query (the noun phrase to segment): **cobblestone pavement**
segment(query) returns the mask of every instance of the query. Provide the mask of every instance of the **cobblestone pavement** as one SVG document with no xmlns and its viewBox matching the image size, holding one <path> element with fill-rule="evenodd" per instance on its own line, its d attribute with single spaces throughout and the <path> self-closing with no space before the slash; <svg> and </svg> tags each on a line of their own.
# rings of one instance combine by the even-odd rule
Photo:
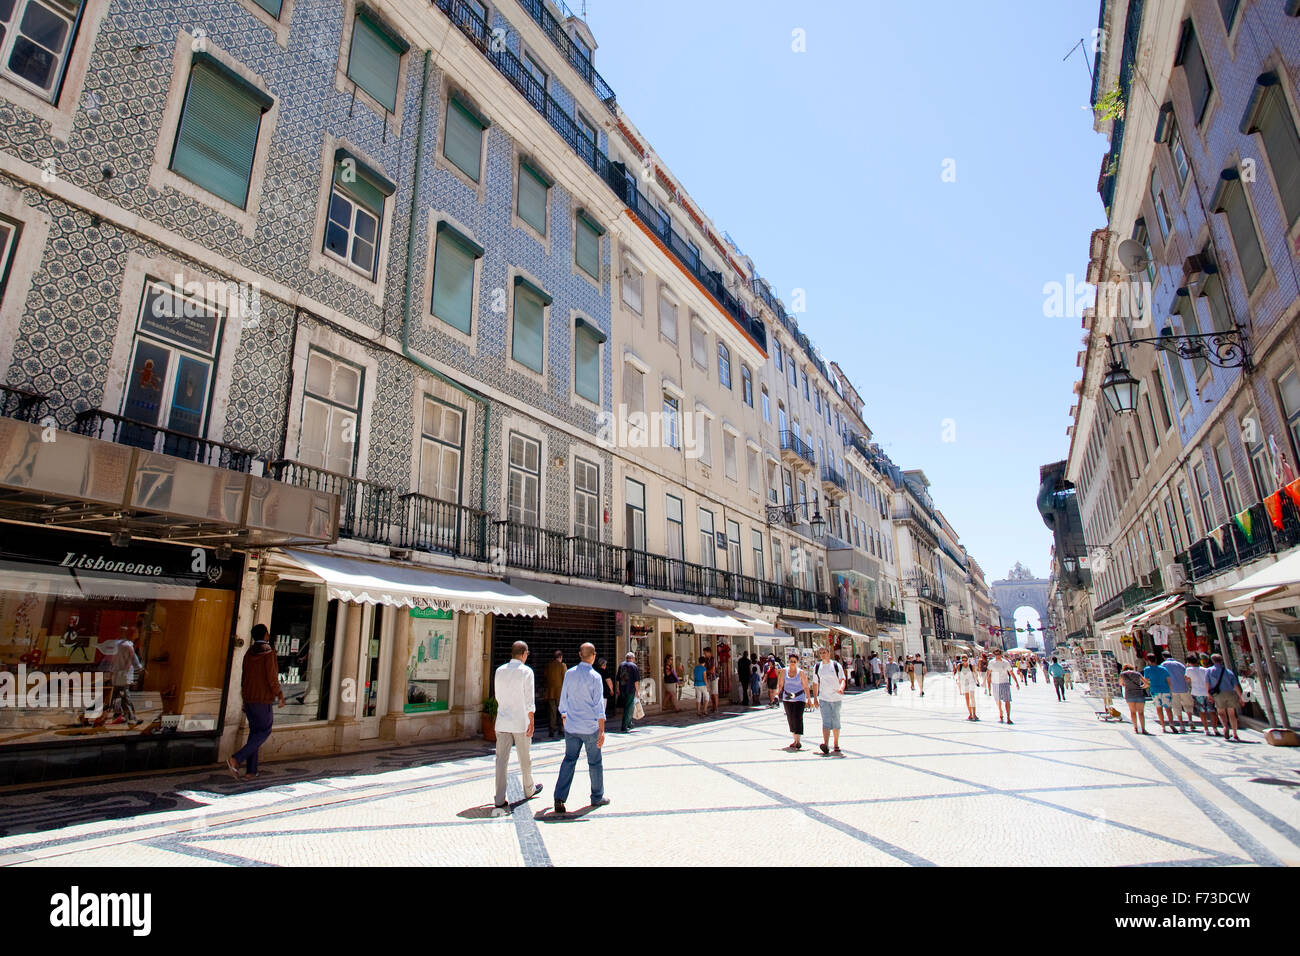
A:
<svg viewBox="0 0 1300 956">
<path fill-rule="evenodd" d="M 1090 701 L 1075 691 L 1061 704 L 1043 682 L 1015 693 L 1014 726 L 999 725 L 994 702 L 979 692 L 980 723 L 970 723 L 949 678 L 930 675 L 924 699 L 904 687 L 892 698 L 879 690 L 850 697 L 843 706 L 842 758 L 819 753 L 820 717 L 809 712 L 804 750 L 790 752 L 783 713 L 763 707 L 703 721 L 682 717 L 608 737 L 603 759 L 609 807 L 583 808 L 588 790 L 585 761 L 580 761 L 566 818 L 553 814 L 551 794 L 562 753 L 561 742 L 539 739 L 533 746 L 534 773 L 545 789 L 537 800 L 523 803 L 513 760 L 510 812 L 492 810 L 492 760 L 481 741 L 268 764 L 257 783 L 239 783 L 214 770 L 0 794 L 0 865 L 553 865 L 830 864 L 853 865 L 1300 865 L 1300 752 L 1268 746 L 1250 730 L 1237 745 L 1197 735 L 1162 735 L 1151 715 L 1155 736 L 1135 737 L 1128 724 L 1099 724 Z"/>
</svg>

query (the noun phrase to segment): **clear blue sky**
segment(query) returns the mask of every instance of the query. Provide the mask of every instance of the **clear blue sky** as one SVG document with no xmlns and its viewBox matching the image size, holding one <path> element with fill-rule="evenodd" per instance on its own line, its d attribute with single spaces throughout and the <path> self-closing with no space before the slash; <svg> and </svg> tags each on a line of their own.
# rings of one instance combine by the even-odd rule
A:
<svg viewBox="0 0 1300 956">
<path fill-rule="evenodd" d="M 1045 319 L 1043 284 L 1085 272 L 1090 231 L 1106 224 L 1095 186 L 1106 141 L 1091 129 L 1089 74 L 1080 51 L 1062 58 L 1097 26 L 1097 0 L 1030 0 L 984 3 L 812 3 L 662 0 L 651 6 L 618 0 L 587 0 L 587 18 L 599 45 L 594 61 L 635 124 L 705 212 L 734 238 L 789 306 L 794 287 L 806 290 L 807 311 L 796 318 L 826 356 L 839 362 L 865 399 L 864 418 L 898 466 L 925 470 L 936 502 L 991 579 L 1004 577 L 1016 559 L 1045 576 L 1051 538 L 1035 509 L 1039 465 L 1066 457 L 1068 416 L 1082 331 L 1078 317 Z M 806 53 L 792 52 L 792 30 L 806 31 Z M 955 160 L 956 182 L 941 181 L 944 159 Z M 956 441 L 943 442 L 943 420 L 953 419 Z"/>
</svg>

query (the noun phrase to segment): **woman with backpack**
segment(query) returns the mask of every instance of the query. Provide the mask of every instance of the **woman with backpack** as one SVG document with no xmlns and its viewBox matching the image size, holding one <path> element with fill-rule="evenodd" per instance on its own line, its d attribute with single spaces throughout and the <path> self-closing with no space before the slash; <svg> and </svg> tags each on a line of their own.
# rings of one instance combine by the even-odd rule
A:
<svg viewBox="0 0 1300 956">
<path fill-rule="evenodd" d="M 809 694 L 809 687 L 806 673 L 799 665 L 800 658 L 797 652 L 791 651 L 788 658 L 788 666 L 781 673 L 781 696 L 786 714 L 788 726 L 794 741 L 787 750 L 802 750 L 800 739 L 804 732 L 803 720 Z"/>
</svg>

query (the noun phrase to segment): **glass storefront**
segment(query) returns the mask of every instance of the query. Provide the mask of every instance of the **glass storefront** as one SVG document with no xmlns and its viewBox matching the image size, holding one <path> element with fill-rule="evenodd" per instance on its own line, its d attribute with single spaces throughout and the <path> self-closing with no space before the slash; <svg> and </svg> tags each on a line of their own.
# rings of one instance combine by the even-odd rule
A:
<svg viewBox="0 0 1300 956">
<path fill-rule="evenodd" d="M 220 561 L 212 549 L 132 541 L 118 548 L 105 536 L 0 526 L 0 746 L 119 740 L 128 737 L 201 733 L 210 735 L 219 730 L 243 558 L 238 554 Z"/>
<path fill-rule="evenodd" d="M 455 659 L 457 626 L 456 615 L 450 611 L 421 608 L 409 609 L 411 634 L 409 659 L 407 671 L 407 691 L 404 713 L 420 713 L 449 710 L 452 703 L 452 678 Z"/>
<path fill-rule="evenodd" d="M 281 581 L 276 587 L 270 629 L 270 639 L 277 655 L 280 682 L 286 698 L 286 705 L 276 711 L 276 724 L 300 723 L 328 719 L 329 695 L 333 666 L 335 636 L 339 602 L 326 600 L 324 587 Z"/>
</svg>

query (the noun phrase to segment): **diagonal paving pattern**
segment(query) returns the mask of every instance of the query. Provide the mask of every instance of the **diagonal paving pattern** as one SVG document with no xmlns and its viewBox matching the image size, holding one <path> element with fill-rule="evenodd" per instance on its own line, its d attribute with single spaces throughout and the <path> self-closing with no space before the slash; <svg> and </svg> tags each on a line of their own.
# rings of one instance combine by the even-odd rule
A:
<svg viewBox="0 0 1300 956">
<path fill-rule="evenodd" d="M 517 774 L 510 780 L 511 812 L 492 812 L 492 760 L 483 746 L 465 742 L 270 764 L 256 786 L 208 770 L 12 792 L 0 799 L 0 865 L 489 865 L 506 866 L 739 864 L 929 866 L 994 865 L 1300 865 L 1300 752 L 1268 746 L 1251 731 L 1235 746 L 1198 735 L 1136 737 L 1127 725 L 1097 723 L 1090 702 L 1076 691 L 1062 704 L 1045 683 L 1016 692 L 1014 726 L 1000 725 L 991 698 L 979 694 L 980 723 L 970 722 L 949 678 L 931 675 L 925 699 L 903 687 L 893 698 L 879 691 L 851 696 L 843 706 L 842 758 L 819 754 L 820 718 L 808 713 L 804 751 L 791 753 L 782 712 L 761 708 L 696 723 L 642 726 L 629 736 L 610 734 L 603 757 L 610 807 L 582 808 L 589 783 L 581 760 L 565 818 L 551 812 L 550 795 L 563 751 L 559 740 L 534 742 L 534 773 L 546 789 L 538 800 L 524 803 Z"/>
</svg>

